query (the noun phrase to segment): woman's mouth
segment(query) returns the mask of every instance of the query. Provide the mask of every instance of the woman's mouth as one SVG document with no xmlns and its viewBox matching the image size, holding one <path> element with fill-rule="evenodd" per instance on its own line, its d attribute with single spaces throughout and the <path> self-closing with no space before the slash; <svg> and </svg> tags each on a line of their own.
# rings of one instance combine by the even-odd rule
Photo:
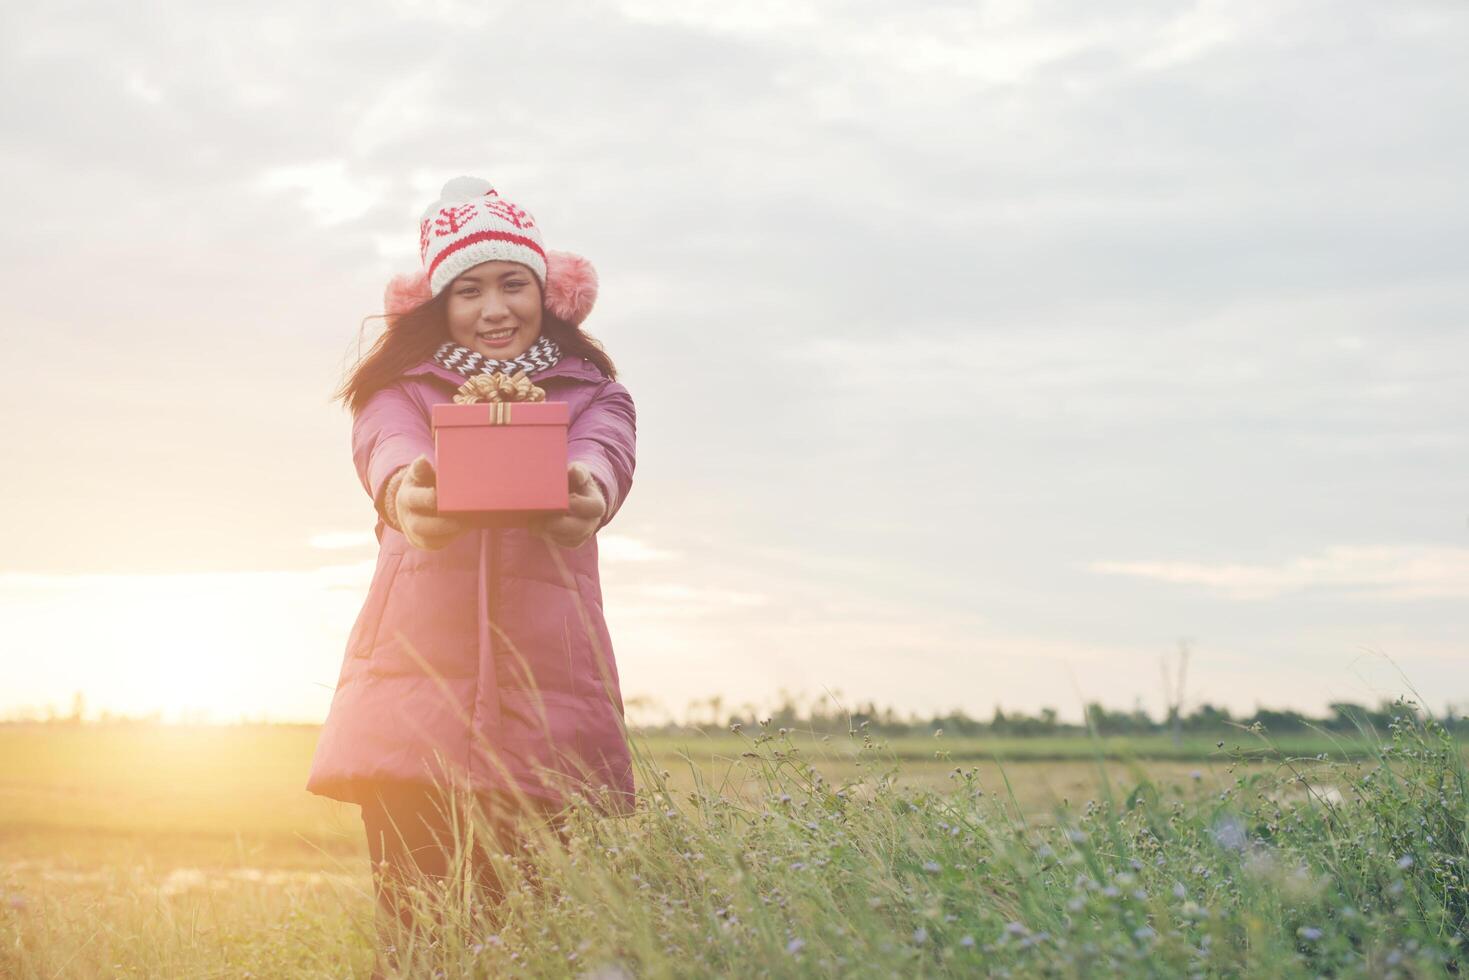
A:
<svg viewBox="0 0 1469 980">
<path fill-rule="evenodd" d="M 508 345 L 516 332 L 517 328 L 511 327 L 491 331 L 477 332 L 476 337 L 489 347 L 500 347 Z"/>
</svg>

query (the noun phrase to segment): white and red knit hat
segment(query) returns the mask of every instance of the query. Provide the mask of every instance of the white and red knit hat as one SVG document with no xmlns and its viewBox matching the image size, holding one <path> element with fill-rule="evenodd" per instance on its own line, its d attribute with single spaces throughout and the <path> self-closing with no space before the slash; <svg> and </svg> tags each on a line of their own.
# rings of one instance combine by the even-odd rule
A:
<svg viewBox="0 0 1469 980">
<path fill-rule="evenodd" d="M 421 217 L 419 228 L 420 256 L 428 273 L 431 294 L 436 296 L 454 278 L 479 263 L 496 260 L 520 263 L 530 268 L 544 285 L 546 277 L 546 258 L 540 229 L 527 211 L 502 198 L 487 180 L 461 175 L 445 183 L 438 199 L 429 205 Z"/>
<path fill-rule="evenodd" d="M 570 324 L 581 323 L 590 311 L 597 293 L 597 276 L 590 262 L 572 253 L 545 250 L 540 229 L 529 212 L 501 197 L 488 180 L 467 176 L 450 179 L 423 214 L 419 224 L 419 246 L 423 269 L 416 274 L 395 276 L 384 293 L 387 313 L 401 313 L 433 298 L 460 274 L 483 262 L 499 260 L 523 264 L 541 281 L 544 308 Z"/>
</svg>

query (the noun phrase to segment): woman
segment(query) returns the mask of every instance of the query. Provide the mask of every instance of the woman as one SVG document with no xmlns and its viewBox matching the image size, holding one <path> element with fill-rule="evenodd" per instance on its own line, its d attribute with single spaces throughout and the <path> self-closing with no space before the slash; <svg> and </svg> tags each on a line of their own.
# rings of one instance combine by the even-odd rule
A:
<svg viewBox="0 0 1469 980">
<path fill-rule="evenodd" d="M 306 786 L 311 792 L 362 805 L 379 902 L 387 915 L 410 921 L 397 889 L 416 874 L 442 878 L 449 870 L 448 838 L 461 801 L 475 802 L 495 821 L 499 849 L 515 846 L 510 820 L 516 812 L 555 813 L 574 792 L 605 812 L 629 812 L 634 788 L 617 671 L 602 609 L 595 533 L 612 519 L 628 495 L 634 471 L 635 405 L 601 346 L 579 328 L 595 300 L 596 275 L 585 259 L 546 250 L 533 217 L 477 178 L 450 180 L 420 221 L 420 274 L 395 279 L 388 289 L 387 329 L 336 393 L 353 411 L 353 456 L 360 481 L 377 509 L 378 559 L 368 595 L 347 642 L 343 666 Z M 451 401 L 459 386 L 475 374 L 524 369 L 549 400 L 568 402 L 568 512 L 508 527 L 436 512 L 431 405 Z M 470 855 L 481 883 L 495 887 L 483 843 Z"/>
</svg>

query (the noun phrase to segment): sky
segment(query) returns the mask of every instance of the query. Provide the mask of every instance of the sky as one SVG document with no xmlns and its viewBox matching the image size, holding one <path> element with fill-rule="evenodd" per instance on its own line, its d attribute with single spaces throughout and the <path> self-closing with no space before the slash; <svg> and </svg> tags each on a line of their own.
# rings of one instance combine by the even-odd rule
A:
<svg viewBox="0 0 1469 980">
<path fill-rule="evenodd" d="M 633 720 L 697 716 L 702 699 L 765 706 L 782 696 L 976 714 L 1052 707 L 1074 720 L 1085 702 L 1163 709 L 1163 665 L 1189 649 L 1185 704 L 1307 709 L 1416 691 L 1434 708 L 1469 705 L 1469 195 L 1469 8 L 1456 1 L 738 3 L 673 0 L 523 4 L 445 1 L 7 5 L 0 13 L 0 341 L 0 542 L 0 717 L 70 708 L 206 720 L 321 721 L 374 563 L 373 511 L 350 462 L 350 416 L 328 396 L 374 335 L 387 279 L 418 267 L 416 219 L 449 177 L 479 175 L 534 215 L 549 246 L 588 257 L 602 285 L 586 329 L 606 345 L 638 407 L 638 463 L 631 496 L 599 538 L 606 616 Z"/>
</svg>

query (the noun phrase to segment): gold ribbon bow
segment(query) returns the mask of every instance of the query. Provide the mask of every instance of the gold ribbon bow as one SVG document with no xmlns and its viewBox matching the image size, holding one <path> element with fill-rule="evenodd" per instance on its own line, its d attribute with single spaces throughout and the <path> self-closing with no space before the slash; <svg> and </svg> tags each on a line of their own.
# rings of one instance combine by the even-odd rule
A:
<svg viewBox="0 0 1469 980">
<path fill-rule="evenodd" d="M 530 382 L 527 370 L 523 369 L 512 376 L 501 372 L 473 376 L 459 388 L 452 400 L 457 404 L 525 402 L 539 402 L 545 400 L 545 390 Z"/>
</svg>

